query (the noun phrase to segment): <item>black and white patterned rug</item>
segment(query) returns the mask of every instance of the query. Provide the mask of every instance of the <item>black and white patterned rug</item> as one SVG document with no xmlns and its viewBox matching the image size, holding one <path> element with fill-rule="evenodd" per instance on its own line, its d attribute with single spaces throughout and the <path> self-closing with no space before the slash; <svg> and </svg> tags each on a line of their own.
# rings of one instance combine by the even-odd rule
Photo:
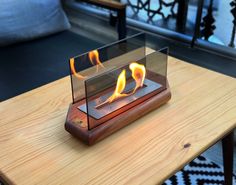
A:
<svg viewBox="0 0 236 185">
<path fill-rule="evenodd" d="M 173 176 L 162 185 L 223 185 L 224 183 L 224 178 L 223 167 L 216 164 L 210 160 L 205 158 L 201 156 L 200 156 L 191 162 L 180 171 Z M 234 178 L 233 185 L 236 185 L 236 179 L 234 175 Z"/>
<path fill-rule="evenodd" d="M 191 162 L 180 171 L 173 176 L 162 185 L 223 185 L 224 183 L 224 178 L 223 167 L 222 167 L 207 159 L 201 156 L 200 156 Z M 236 185 L 236 178 L 234 175 L 234 178 L 233 185 Z M 4 184 L 0 182 L 0 185 L 4 185 Z"/>
</svg>

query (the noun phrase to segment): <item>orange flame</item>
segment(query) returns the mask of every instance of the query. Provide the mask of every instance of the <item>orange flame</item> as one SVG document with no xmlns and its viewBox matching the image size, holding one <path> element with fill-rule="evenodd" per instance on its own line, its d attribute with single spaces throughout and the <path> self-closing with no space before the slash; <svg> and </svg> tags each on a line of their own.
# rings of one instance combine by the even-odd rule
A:
<svg viewBox="0 0 236 185">
<path fill-rule="evenodd" d="M 103 64 L 102 63 L 99 58 L 99 54 L 97 50 L 94 50 L 88 53 L 89 59 L 92 65 L 96 65 L 96 72 L 98 72 L 99 65 L 100 66 L 102 66 L 100 67 L 105 68 Z M 76 73 L 75 67 L 75 63 L 74 58 L 71 58 L 70 61 L 70 67 L 73 75 L 74 74 L 79 80 L 87 78 L 87 76 L 83 76 L 77 72 Z"/>
<path fill-rule="evenodd" d="M 119 98 L 131 95 L 135 93 L 138 88 L 142 87 L 145 79 L 146 74 L 146 70 L 144 65 L 133 62 L 133 63 L 130 64 L 129 67 L 132 73 L 132 78 L 135 80 L 136 84 L 135 88 L 133 89 L 131 93 L 125 94 L 127 93 L 123 93 L 124 90 L 126 85 L 126 70 L 124 69 L 119 75 L 117 81 L 115 90 L 111 96 L 104 102 L 96 106 L 95 108 L 98 108 L 104 105 L 105 104 L 110 103 L 114 101 Z"/>
<path fill-rule="evenodd" d="M 122 95 L 123 90 L 124 91 L 126 84 L 126 70 L 124 69 L 119 75 L 117 80 L 116 87 L 112 95 L 104 102 L 96 106 L 95 108 L 98 108 L 104 105 L 105 104 L 110 103 L 117 99 L 121 97 L 127 96 L 129 94 L 125 94 L 123 93 Z"/>
<path fill-rule="evenodd" d="M 74 58 L 70 58 L 70 67 L 73 75 L 74 75 L 79 79 L 83 79 L 87 77 L 85 76 L 83 76 L 76 72 L 74 62 L 75 64 Z"/>
<path fill-rule="evenodd" d="M 104 66 L 100 60 L 99 58 L 99 54 L 97 50 L 94 50 L 88 53 L 88 54 L 90 62 L 94 65 L 96 65 L 96 70 L 98 73 L 98 69 L 100 65 L 103 69 L 104 67 Z"/>
<path fill-rule="evenodd" d="M 136 85 L 133 91 L 134 94 L 136 90 L 140 87 L 142 87 L 145 79 L 146 74 L 146 70 L 144 65 L 133 62 L 133 63 L 130 64 L 129 67 L 132 73 L 132 76 L 136 83 Z"/>
<path fill-rule="evenodd" d="M 113 102 L 116 99 L 120 97 L 126 96 L 126 94 L 122 94 L 123 90 L 124 91 L 126 84 L 126 70 L 123 70 L 118 77 L 118 78 L 115 90 L 113 94 L 108 98 L 109 103 Z"/>
</svg>

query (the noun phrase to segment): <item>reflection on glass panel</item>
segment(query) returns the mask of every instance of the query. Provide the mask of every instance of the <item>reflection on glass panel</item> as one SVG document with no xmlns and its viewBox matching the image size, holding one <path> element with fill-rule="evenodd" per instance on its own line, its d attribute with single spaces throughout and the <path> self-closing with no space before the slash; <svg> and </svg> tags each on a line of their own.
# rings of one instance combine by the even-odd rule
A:
<svg viewBox="0 0 236 185">
<path fill-rule="evenodd" d="M 74 103 L 77 102 L 85 97 L 85 91 L 84 84 L 85 80 L 115 68 L 122 64 L 122 62 L 128 62 L 131 60 L 137 60 L 145 56 L 145 34 L 139 34 L 135 36 L 128 39 L 122 40 L 116 43 L 97 49 L 76 57 L 70 59 L 71 79 L 72 83 L 73 101 Z M 80 72 L 81 66 L 86 69 Z"/>
</svg>

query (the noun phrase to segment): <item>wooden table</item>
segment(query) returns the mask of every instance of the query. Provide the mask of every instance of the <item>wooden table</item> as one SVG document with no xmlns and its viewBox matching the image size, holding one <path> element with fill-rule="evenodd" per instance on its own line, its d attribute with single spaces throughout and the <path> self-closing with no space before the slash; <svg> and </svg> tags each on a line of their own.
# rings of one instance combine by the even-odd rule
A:
<svg viewBox="0 0 236 185">
<path fill-rule="evenodd" d="M 70 78 L 66 77 L 16 97 L 0 103 L 0 168 L 2 176 L 12 183 L 22 185 L 31 184 L 108 184 L 160 184 L 179 170 L 219 140 L 225 137 L 224 142 L 224 149 L 228 152 L 225 158 L 231 159 L 225 162 L 228 172 L 232 166 L 232 136 L 231 132 L 236 126 L 236 79 L 169 57 L 168 77 L 172 93 L 172 98 L 169 103 L 156 110 L 102 141 L 91 147 L 86 146 L 64 130 L 64 124 L 69 104 L 71 101 Z"/>
</svg>

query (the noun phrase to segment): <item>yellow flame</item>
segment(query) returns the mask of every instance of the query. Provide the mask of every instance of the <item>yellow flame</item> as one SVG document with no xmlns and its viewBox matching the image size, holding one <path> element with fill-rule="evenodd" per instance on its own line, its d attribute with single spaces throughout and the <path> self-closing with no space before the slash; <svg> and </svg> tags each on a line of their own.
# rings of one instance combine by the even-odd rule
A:
<svg viewBox="0 0 236 185">
<path fill-rule="evenodd" d="M 76 76 L 77 78 L 81 80 L 81 79 L 85 79 L 86 77 L 87 76 L 83 76 L 76 72 L 74 62 L 75 64 L 74 58 L 70 58 L 70 66 L 72 74 Z"/>
<path fill-rule="evenodd" d="M 98 69 L 100 65 L 103 69 L 104 67 L 104 66 L 101 61 L 100 62 L 98 50 L 92 50 L 94 51 L 90 51 L 88 54 L 90 62 L 94 65 L 96 65 L 96 70 L 98 73 Z"/>
<path fill-rule="evenodd" d="M 118 77 L 118 78 L 115 90 L 113 94 L 108 98 L 109 103 L 110 103 L 116 99 L 120 97 L 126 96 L 126 94 L 122 94 L 123 90 L 124 91 L 126 84 L 126 70 L 122 70 L 122 71 Z"/>
<path fill-rule="evenodd" d="M 100 104 L 95 107 L 96 108 L 100 107 L 105 104 L 110 103 L 117 99 L 121 97 L 123 97 L 129 95 L 124 93 L 122 95 L 123 90 L 124 91 L 126 84 L 126 70 L 124 69 L 119 75 L 117 80 L 116 87 L 112 95 L 104 102 Z"/>
<path fill-rule="evenodd" d="M 103 64 L 102 63 L 99 58 L 99 54 L 97 50 L 92 50 L 94 51 L 89 52 L 88 57 L 89 55 L 89 59 L 92 65 L 96 65 L 96 72 L 98 72 L 99 65 L 100 66 L 102 66 L 100 67 L 105 68 Z M 76 71 L 75 66 L 75 62 L 74 58 L 70 58 L 70 66 L 72 74 L 77 77 L 77 78 L 81 80 L 82 79 L 88 78 L 86 77 L 88 76 L 84 76 L 80 74 L 77 72 Z"/>
<path fill-rule="evenodd" d="M 136 84 L 135 89 L 134 87 L 133 93 L 135 93 L 135 92 L 138 88 L 142 87 L 145 79 L 146 73 L 146 69 L 144 65 L 133 62 L 133 63 L 130 64 L 129 67 L 132 73 L 132 78 L 135 80 Z"/>
<path fill-rule="evenodd" d="M 116 87 L 112 95 L 104 102 L 96 106 L 95 108 L 101 107 L 102 105 L 113 102 L 114 101 L 119 98 L 131 95 L 135 93 L 138 88 L 142 87 L 146 76 L 146 69 L 144 65 L 134 62 L 130 64 L 129 67 L 132 73 L 132 77 L 135 81 L 136 84 L 134 89 L 133 89 L 131 93 L 123 93 L 124 90 L 126 85 L 126 71 L 124 68 L 122 71 L 119 75 L 117 80 Z"/>
</svg>

